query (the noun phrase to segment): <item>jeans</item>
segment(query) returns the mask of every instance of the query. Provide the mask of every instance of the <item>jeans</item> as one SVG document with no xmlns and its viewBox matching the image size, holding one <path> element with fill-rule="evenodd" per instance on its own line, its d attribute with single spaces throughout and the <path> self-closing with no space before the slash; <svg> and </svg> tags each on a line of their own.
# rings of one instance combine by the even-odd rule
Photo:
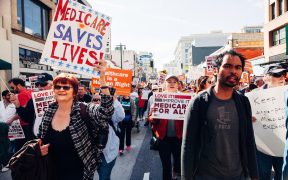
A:
<svg viewBox="0 0 288 180">
<path fill-rule="evenodd" d="M 272 165 L 275 172 L 275 175 L 274 180 L 282 180 L 282 173 L 283 157 L 276 157 L 268 155 L 265 154 L 257 150 L 257 160 L 259 171 L 259 180 L 271 180 L 271 175 Z"/>
<path fill-rule="evenodd" d="M 181 170 L 180 164 L 181 148 L 182 140 L 177 138 L 178 137 L 165 137 L 164 139 L 159 141 L 159 153 L 163 169 L 162 173 L 163 177 L 163 180 L 171 180 L 172 178 L 172 169 L 171 154 L 173 157 L 173 170 L 174 172 L 179 174 L 180 176 Z"/>
<path fill-rule="evenodd" d="M 119 127 L 121 131 L 119 134 L 120 143 L 119 148 L 119 150 L 124 150 L 124 146 L 125 134 L 126 136 L 126 146 L 130 146 L 131 144 L 131 132 L 133 124 L 132 120 L 128 121 L 123 121 L 119 123 L 118 124 Z"/>
<path fill-rule="evenodd" d="M 111 173 L 116 161 L 117 157 L 112 161 L 109 163 L 107 163 L 105 158 L 102 152 L 101 157 L 102 163 L 100 165 L 97 169 L 98 174 L 99 176 L 99 180 L 110 180 Z"/>
</svg>

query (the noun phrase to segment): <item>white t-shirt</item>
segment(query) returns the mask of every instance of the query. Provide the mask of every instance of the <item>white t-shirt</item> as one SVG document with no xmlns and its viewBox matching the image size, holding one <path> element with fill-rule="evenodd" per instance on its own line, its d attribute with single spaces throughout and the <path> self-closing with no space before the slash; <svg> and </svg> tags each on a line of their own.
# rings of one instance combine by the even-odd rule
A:
<svg viewBox="0 0 288 180">
<path fill-rule="evenodd" d="M 2 101 L 0 101 L 0 122 L 2 122 L 6 123 L 9 118 L 13 117 L 16 113 L 16 108 L 14 104 L 12 103 L 11 103 L 5 108 L 4 102 Z"/>
</svg>

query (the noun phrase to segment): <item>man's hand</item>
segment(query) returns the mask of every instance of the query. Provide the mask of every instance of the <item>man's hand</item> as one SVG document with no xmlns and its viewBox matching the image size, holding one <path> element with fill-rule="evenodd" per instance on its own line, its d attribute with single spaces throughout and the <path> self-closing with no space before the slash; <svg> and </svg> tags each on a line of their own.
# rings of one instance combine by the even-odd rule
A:
<svg viewBox="0 0 288 180">
<path fill-rule="evenodd" d="M 11 92 L 10 98 L 10 102 L 12 103 L 17 107 L 15 108 L 19 108 L 21 106 L 19 101 L 18 96 L 12 93 Z"/>
</svg>

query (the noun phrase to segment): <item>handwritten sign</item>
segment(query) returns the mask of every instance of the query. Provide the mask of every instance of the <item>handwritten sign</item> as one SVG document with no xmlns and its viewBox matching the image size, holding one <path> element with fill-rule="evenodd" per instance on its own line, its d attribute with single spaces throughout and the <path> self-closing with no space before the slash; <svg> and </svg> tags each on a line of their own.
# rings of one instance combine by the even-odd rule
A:
<svg viewBox="0 0 288 180">
<path fill-rule="evenodd" d="M 25 137 L 24 132 L 20 124 L 20 120 L 15 120 L 15 122 L 14 120 L 10 126 L 9 125 L 8 138 L 11 140 L 20 139 L 24 139 Z"/>
<path fill-rule="evenodd" d="M 154 98 L 154 102 L 151 109 L 152 113 L 152 118 L 159 119 L 179 120 L 184 120 L 186 109 L 192 97 L 192 95 L 191 94 L 177 93 L 153 93 Z"/>
<path fill-rule="evenodd" d="M 110 43 L 111 17 L 107 16 L 106 15 L 95 11 L 91 8 L 71 0 L 59 0 L 52 22 L 48 36 L 45 44 L 40 63 L 43 64 L 49 65 L 58 69 L 74 72 L 92 77 L 99 76 L 99 73 L 93 69 L 93 65 L 97 63 L 99 59 L 103 59 L 109 56 L 110 52 Z"/>
<path fill-rule="evenodd" d="M 253 91 L 245 95 L 249 98 L 252 110 L 252 115 L 258 120 L 253 124 L 254 128 L 255 137 L 257 148 L 258 150 L 266 154 L 279 157 L 283 157 L 284 148 L 286 139 L 285 114 L 284 92 L 288 89 L 288 86 L 282 86 L 278 87 L 272 88 L 256 91 Z"/>
<path fill-rule="evenodd" d="M 207 72 L 213 72 L 213 64 L 212 63 L 215 59 L 215 57 L 211 56 L 206 56 L 205 59 L 206 59 L 207 67 Z"/>
<path fill-rule="evenodd" d="M 42 121 L 42 118 L 45 112 L 51 103 L 55 102 L 53 90 L 44 90 L 46 91 L 33 92 L 32 94 L 32 98 L 35 111 L 36 118 L 35 121 L 33 130 L 35 135 L 39 134 L 38 133 L 39 127 Z"/>
<path fill-rule="evenodd" d="M 131 70 L 127 70 L 115 69 L 108 68 L 105 74 L 106 82 L 108 85 L 109 86 L 116 88 L 116 93 L 119 95 L 130 95 L 132 82 L 132 72 Z M 100 86 L 99 78 L 92 78 L 91 89 L 97 88 L 101 87 Z"/>
</svg>

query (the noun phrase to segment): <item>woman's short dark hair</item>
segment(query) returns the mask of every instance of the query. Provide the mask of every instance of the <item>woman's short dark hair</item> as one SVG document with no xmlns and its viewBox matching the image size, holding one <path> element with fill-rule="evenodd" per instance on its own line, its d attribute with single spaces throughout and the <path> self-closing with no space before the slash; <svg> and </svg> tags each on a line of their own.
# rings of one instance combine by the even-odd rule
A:
<svg viewBox="0 0 288 180">
<path fill-rule="evenodd" d="M 227 51 L 226 51 L 218 55 L 216 59 L 213 62 L 213 66 L 219 68 L 220 68 L 221 64 L 222 66 L 223 59 L 225 55 L 238 56 L 240 58 L 242 66 L 242 71 L 244 71 L 245 63 L 245 59 L 243 55 L 239 53 L 232 49 Z"/>
<path fill-rule="evenodd" d="M 2 93 L 2 97 L 6 96 L 9 92 L 8 90 L 4 90 Z"/>
<path fill-rule="evenodd" d="M 70 84 L 72 86 L 73 90 L 73 94 L 77 96 L 79 83 L 76 77 L 72 74 L 64 73 L 62 73 L 58 75 L 54 78 L 53 83 L 54 87 L 57 84 Z"/>
<path fill-rule="evenodd" d="M 205 85 L 207 81 L 209 78 L 209 76 L 201 76 L 197 81 L 197 93 L 200 92 L 205 89 Z"/>
</svg>

